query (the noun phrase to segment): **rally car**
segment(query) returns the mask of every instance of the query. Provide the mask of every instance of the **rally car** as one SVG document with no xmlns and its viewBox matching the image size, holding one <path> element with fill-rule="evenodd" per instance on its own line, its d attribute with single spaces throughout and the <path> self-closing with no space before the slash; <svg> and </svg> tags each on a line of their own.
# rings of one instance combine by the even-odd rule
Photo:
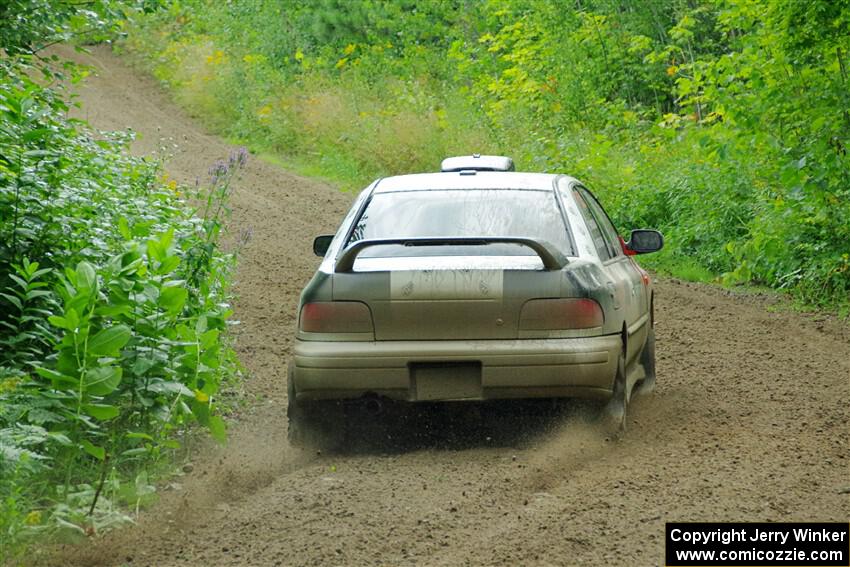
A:
<svg viewBox="0 0 850 567">
<path fill-rule="evenodd" d="M 410 403 L 533 398 L 595 398 L 607 428 L 619 432 L 624 428 L 627 405 L 636 386 L 650 391 L 655 379 L 653 288 L 649 275 L 635 262 L 634 255 L 657 251 L 663 246 L 663 236 L 655 230 L 632 230 L 628 242 L 622 238 L 596 198 L 581 182 L 567 175 L 515 172 L 510 157 L 474 155 L 444 159 L 440 172 L 394 176 L 377 180 L 360 193 L 335 235 L 318 236 L 313 251 L 324 259 L 301 295 L 294 352 L 288 371 L 289 440 L 294 444 L 340 442 L 345 432 L 346 408 L 358 403 L 380 404 L 387 399 Z"/>
</svg>

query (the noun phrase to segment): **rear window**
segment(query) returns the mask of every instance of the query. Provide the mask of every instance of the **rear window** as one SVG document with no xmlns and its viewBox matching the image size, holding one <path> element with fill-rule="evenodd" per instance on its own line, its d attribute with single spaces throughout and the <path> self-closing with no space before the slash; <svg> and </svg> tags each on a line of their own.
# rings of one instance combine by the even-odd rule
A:
<svg viewBox="0 0 850 567">
<path fill-rule="evenodd" d="M 347 244 L 363 239 L 374 239 L 420 237 L 524 237 L 547 241 L 567 255 L 575 255 L 568 230 L 552 191 L 520 190 L 470 190 L 469 189 L 376 193 L 359 219 Z M 495 244 L 486 246 L 417 247 L 415 255 L 503 255 L 536 256 L 532 250 L 521 245 Z M 408 256 L 413 250 L 402 246 L 371 247 L 363 252 L 362 257 Z"/>
</svg>

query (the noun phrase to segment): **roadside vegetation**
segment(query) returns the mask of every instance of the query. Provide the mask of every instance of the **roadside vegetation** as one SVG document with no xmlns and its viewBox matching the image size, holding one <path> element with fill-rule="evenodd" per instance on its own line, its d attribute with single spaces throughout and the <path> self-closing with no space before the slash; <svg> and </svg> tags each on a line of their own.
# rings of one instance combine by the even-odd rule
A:
<svg viewBox="0 0 850 567">
<path fill-rule="evenodd" d="M 132 511 L 154 498 L 156 475 L 165 473 L 193 423 L 207 427 L 216 439 L 224 440 L 225 426 L 214 404 L 222 380 L 233 373 L 235 362 L 227 340 L 228 288 L 233 259 L 219 248 L 231 178 L 246 160 L 244 151 L 211 168 L 210 179 L 194 188 L 182 188 L 163 174 L 156 161 L 128 156 L 129 133 L 95 132 L 82 121 L 68 119 L 69 94 L 63 85 L 83 75 L 86 70 L 45 56 L 42 47 L 56 41 L 80 37 L 91 40 L 110 36 L 122 22 L 124 5 L 105 2 L 78 3 L 17 0 L 0 9 L 0 43 L 5 51 L 0 62 L 0 563 L 15 562 L 33 541 L 44 543 L 57 536 L 85 536 L 131 521 Z M 186 205 L 188 196 L 199 208 Z"/>
<path fill-rule="evenodd" d="M 567 3 L 541 0 L 173 0 L 112 1 L 10 0 L 0 4 L 0 562 L 16 561 L 30 543 L 61 535 L 85 536 L 132 520 L 130 512 L 154 498 L 155 482 L 198 424 L 222 441 L 226 428 L 216 409 L 221 386 L 237 365 L 227 340 L 228 288 L 235 257 L 220 248 L 232 178 L 245 163 L 245 151 L 216 164 L 194 187 L 181 187 L 163 173 L 157 159 L 130 158 L 126 148 L 133 134 L 95 132 L 82 121 L 67 118 L 71 99 L 65 85 L 84 76 L 87 70 L 46 57 L 43 47 L 62 40 L 94 42 L 126 34 L 121 46 L 165 83 L 184 106 L 216 130 L 307 174 L 319 174 L 353 190 L 382 175 L 434 170 L 446 155 L 480 152 L 512 155 L 521 169 L 568 172 L 585 180 L 605 200 L 621 229 L 656 226 L 666 233 L 667 249 L 649 263 L 681 277 L 784 289 L 806 304 L 850 310 L 850 78 L 850 0 L 584 0 Z"/>
<path fill-rule="evenodd" d="M 649 262 L 656 268 L 691 279 L 762 285 L 789 291 L 804 304 L 847 308 L 850 289 L 850 194 L 850 85 L 847 66 L 850 41 L 850 4 L 847 0 L 803 2 L 792 0 L 592 0 L 563 3 L 538 0 L 405 0 L 358 2 L 339 0 L 248 0 L 237 2 L 182 0 L 138 21 L 124 46 L 173 90 L 176 98 L 211 127 L 306 173 L 327 176 L 349 189 L 360 188 L 377 176 L 414 171 L 433 171 L 445 155 L 476 152 L 512 155 L 521 169 L 568 172 L 587 181 L 606 201 L 621 228 L 658 227 L 668 237 L 665 252 Z"/>
</svg>

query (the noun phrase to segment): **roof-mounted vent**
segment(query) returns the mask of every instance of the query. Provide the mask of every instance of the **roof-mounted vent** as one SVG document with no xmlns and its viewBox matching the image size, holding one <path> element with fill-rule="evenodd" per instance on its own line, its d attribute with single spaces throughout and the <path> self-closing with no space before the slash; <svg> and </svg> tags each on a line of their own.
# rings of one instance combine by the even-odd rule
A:
<svg viewBox="0 0 850 567">
<path fill-rule="evenodd" d="M 450 157 L 443 160 L 441 164 L 441 172 L 476 171 L 502 171 L 500 172 L 514 171 L 515 167 L 512 159 L 508 157 L 476 154 L 469 156 L 462 156 Z"/>
</svg>

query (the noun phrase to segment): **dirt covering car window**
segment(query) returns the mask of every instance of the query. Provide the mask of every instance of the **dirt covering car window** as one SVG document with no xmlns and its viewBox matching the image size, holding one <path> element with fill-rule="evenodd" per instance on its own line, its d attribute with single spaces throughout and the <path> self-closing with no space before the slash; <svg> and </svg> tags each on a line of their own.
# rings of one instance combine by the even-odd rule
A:
<svg viewBox="0 0 850 567">
<path fill-rule="evenodd" d="M 575 255 L 571 239 L 553 192 L 538 190 L 465 190 L 404 191 L 375 194 L 357 222 L 347 244 L 364 239 L 419 237 L 526 237 L 549 242 L 567 255 Z M 416 255 L 536 255 L 530 248 L 511 244 L 496 244 L 491 246 L 417 247 Z M 405 247 L 383 246 L 368 249 L 362 256 L 380 257 L 410 255 L 411 251 Z"/>
</svg>

